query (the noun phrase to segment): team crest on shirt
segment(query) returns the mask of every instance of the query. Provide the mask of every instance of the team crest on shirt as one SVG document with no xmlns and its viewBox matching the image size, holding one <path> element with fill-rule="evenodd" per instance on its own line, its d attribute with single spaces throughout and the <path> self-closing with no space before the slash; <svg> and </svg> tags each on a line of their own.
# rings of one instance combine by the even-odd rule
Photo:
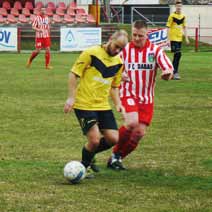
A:
<svg viewBox="0 0 212 212">
<path fill-rule="evenodd" d="M 150 62 L 154 62 L 154 53 L 149 53 L 148 56 L 148 61 Z"/>
<path fill-rule="evenodd" d="M 44 18 L 46 19 L 43 19 L 43 24 L 46 24 L 47 26 L 48 22 L 48 18 Z"/>
</svg>

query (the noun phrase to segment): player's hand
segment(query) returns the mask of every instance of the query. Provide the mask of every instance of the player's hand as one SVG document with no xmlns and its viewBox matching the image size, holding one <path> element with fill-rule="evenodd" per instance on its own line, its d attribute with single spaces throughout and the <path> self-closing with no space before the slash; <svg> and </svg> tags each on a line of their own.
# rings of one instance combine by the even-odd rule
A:
<svg viewBox="0 0 212 212">
<path fill-rule="evenodd" d="M 125 120 L 126 112 L 125 113 L 125 108 L 120 104 L 115 106 L 118 113 L 119 111 L 121 113 L 124 120 Z"/>
<path fill-rule="evenodd" d="M 122 75 L 122 81 L 130 81 L 130 80 L 127 73 L 125 72 L 123 72 Z"/>
<path fill-rule="evenodd" d="M 43 32 L 43 30 L 39 28 L 34 29 L 38 32 Z"/>
<path fill-rule="evenodd" d="M 164 71 L 161 75 L 161 79 L 165 80 L 169 80 L 173 78 L 173 72 L 170 70 L 166 70 L 168 71 Z"/>
<path fill-rule="evenodd" d="M 74 102 L 75 102 L 74 98 L 68 98 L 65 104 L 64 109 L 64 113 L 66 113 L 70 112 L 73 108 Z"/>
<path fill-rule="evenodd" d="M 185 40 L 187 45 L 191 44 L 190 43 L 189 39 L 187 37 L 186 40 Z"/>
</svg>

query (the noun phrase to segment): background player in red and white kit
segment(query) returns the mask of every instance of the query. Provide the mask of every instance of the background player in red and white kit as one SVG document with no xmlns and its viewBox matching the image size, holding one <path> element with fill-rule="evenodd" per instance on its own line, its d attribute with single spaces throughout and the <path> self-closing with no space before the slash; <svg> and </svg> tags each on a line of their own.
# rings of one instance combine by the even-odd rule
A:
<svg viewBox="0 0 212 212">
<path fill-rule="evenodd" d="M 159 67 L 162 71 L 161 78 L 168 81 L 173 75 L 173 67 L 171 62 L 162 49 L 156 45 L 152 44 L 148 39 L 147 24 L 143 21 L 139 20 L 134 22 L 132 26 L 132 41 L 128 43 L 122 52 L 121 56 L 123 60 L 125 68 L 123 75 L 124 80 L 121 85 L 120 90 L 120 95 L 122 103 L 126 111 L 124 125 L 119 128 L 119 142 L 114 146 L 112 156 L 108 162 L 108 167 L 117 170 L 122 170 L 126 168 L 122 164 L 122 159 L 124 158 L 136 148 L 140 139 L 144 136 L 147 128 L 150 124 L 153 116 L 154 98 L 154 91 L 156 74 Z"/>
<path fill-rule="evenodd" d="M 34 29 L 36 33 L 35 38 L 35 48 L 36 48 L 32 53 L 29 59 L 28 60 L 27 65 L 28 69 L 31 65 L 33 59 L 39 54 L 41 49 L 44 48 L 45 48 L 45 65 L 46 69 L 51 69 L 53 68 L 49 65 L 50 63 L 50 48 L 51 44 L 50 35 L 50 22 L 48 16 L 45 15 L 46 10 L 44 9 L 46 8 L 42 8 L 40 14 L 41 15 L 36 16 L 32 24 L 32 28 Z"/>
</svg>

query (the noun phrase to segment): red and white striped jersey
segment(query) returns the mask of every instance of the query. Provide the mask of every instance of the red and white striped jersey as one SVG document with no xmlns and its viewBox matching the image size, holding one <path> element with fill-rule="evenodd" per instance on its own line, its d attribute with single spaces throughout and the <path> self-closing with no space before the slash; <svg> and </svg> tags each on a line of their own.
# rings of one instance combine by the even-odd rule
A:
<svg viewBox="0 0 212 212">
<path fill-rule="evenodd" d="M 158 45 L 153 44 L 147 39 L 145 46 L 141 48 L 138 48 L 134 46 L 133 42 L 128 43 L 120 55 L 123 61 L 125 67 L 125 71 L 130 81 L 122 81 L 120 88 L 120 97 L 133 97 L 137 99 L 144 104 L 148 104 L 153 103 L 154 97 L 155 80 L 158 67 L 163 71 L 167 71 L 169 70 L 173 71 L 173 67 L 171 62 L 162 49 Z"/>
<path fill-rule="evenodd" d="M 37 29 L 42 29 L 42 32 L 36 31 L 36 38 L 45 38 L 50 37 L 50 25 L 49 18 L 46 16 L 39 16 L 41 15 L 37 16 L 36 17 L 33 22 L 32 25 L 34 27 L 39 28 Z"/>
</svg>

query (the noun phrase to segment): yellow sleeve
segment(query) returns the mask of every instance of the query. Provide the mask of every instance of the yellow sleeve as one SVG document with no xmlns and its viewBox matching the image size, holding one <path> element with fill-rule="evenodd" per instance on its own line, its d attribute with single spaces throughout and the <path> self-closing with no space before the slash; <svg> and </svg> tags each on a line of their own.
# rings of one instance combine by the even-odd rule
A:
<svg viewBox="0 0 212 212">
<path fill-rule="evenodd" d="M 171 27 L 173 20 L 173 19 L 172 15 L 170 15 L 166 24 L 167 27 Z"/>
<path fill-rule="evenodd" d="M 83 51 L 80 55 L 79 57 L 74 64 L 71 70 L 71 72 L 72 72 L 79 76 L 80 78 L 83 74 L 83 73 L 86 69 L 91 63 L 91 57 L 88 51 Z"/>
<path fill-rule="evenodd" d="M 112 87 L 119 87 L 121 83 L 123 68 L 123 64 L 115 76 L 112 82 Z"/>
</svg>

